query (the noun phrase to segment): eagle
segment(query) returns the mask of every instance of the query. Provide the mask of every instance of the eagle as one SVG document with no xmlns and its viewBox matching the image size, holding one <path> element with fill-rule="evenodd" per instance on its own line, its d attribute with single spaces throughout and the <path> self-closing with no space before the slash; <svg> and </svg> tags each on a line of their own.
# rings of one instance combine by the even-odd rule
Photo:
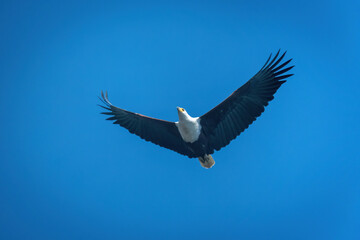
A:
<svg viewBox="0 0 360 240">
<path fill-rule="evenodd" d="M 114 124 L 117 124 L 143 139 L 191 158 L 198 158 L 202 167 L 209 169 L 216 163 L 211 154 L 226 146 L 241 133 L 260 116 L 264 109 L 273 98 L 275 93 L 279 88 L 292 74 L 285 74 L 295 66 L 288 66 L 292 59 L 282 62 L 285 55 L 286 51 L 280 56 L 280 49 L 272 59 L 272 53 L 263 66 L 254 76 L 222 102 L 212 109 L 200 117 L 191 117 L 185 109 L 181 107 L 177 107 L 177 111 L 179 119 L 177 122 L 167 121 L 150 117 L 113 106 L 108 99 L 108 94 L 101 91 L 101 97 L 98 98 L 104 103 L 100 106 L 108 111 L 101 113 L 110 116 L 107 120 L 112 120 Z"/>
</svg>

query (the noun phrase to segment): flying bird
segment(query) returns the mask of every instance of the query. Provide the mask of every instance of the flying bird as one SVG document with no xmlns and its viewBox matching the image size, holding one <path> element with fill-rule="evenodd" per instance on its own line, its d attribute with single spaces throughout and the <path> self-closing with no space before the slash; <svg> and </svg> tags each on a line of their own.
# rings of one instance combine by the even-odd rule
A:
<svg viewBox="0 0 360 240">
<path fill-rule="evenodd" d="M 284 74 L 295 66 L 286 67 L 292 59 L 286 61 L 281 63 L 286 53 L 285 51 L 279 58 L 280 49 L 273 58 L 271 54 L 262 68 L 249 80 L 218 105 L 200 117 L 191 117 L 183 107 L 177 107 L 179 121 L 173 122 L 153 118 L 119 108 L 111 104 L 108 99 L 108 94 L 101 92 L 101 100 L 104 105 L 98 105 L 109 111 L 101 113 L 110 116 L 107 120 L 112 120 L 129 131 L 143 139 L 191 158 L 198 158 L 201 165 L 205 168 L 211 168 L 215 163 L 211 154 L 226 146 L 260 116 L 264 109 L 273 98 L 275 93 L 278 89 L 292 74 Z"/>
</svg>

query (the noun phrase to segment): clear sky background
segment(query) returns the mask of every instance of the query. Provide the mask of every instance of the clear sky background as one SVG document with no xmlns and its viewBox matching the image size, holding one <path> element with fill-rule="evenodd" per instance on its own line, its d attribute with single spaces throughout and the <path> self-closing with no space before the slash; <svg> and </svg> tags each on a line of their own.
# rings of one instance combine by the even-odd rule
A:
<svg viewBox="0 0 360 240">
<path fill-rule="evenodd" d="M 79 1 L 1 1 L 0 6 L 0 131 L 0 239 L 281 239 L 360 239 L 360 170 L 359 137 L 360 106 L 359 95 L 360 34 L 359 1 L 325 1 L 210 1 L 206 3 L 190 1 L 164 2 Z M 255 74 L 271 52 L 286 50 L 296 66 L 292 71 L 295 75 L 281 87 L 262 116 L 226 148 L 213 154 L 216 164 L 211 170 L 202 169 L 197 159 L 191 159 L 144 141 L 106 120 L 97 104 L 100 90 L 108 90 L 110 100 L 114 105 L 150 116 L 177 121 L 177 106 L 185 107 L 191 116 L 200 116 L 216 105 Z"/>
</svg>

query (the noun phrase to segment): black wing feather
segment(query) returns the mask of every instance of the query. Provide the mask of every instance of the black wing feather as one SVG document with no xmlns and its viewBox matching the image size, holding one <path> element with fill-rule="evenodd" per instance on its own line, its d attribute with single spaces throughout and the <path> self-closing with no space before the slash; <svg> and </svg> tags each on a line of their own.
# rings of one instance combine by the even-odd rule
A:
<svg viewBox="0 0 360 240">
<path fill-rule="evenodd" d="M 114 120 L 113 124 L 118 124 L 123 127 L 127 129 L 129 132 L 134 134 L 145 140 L 187 156 L 190 157 L 194 157 L 192 151 L 190 150 L 182 139 L 180 134 L 174 122 L 166 121 L 149 117 L 136 113 L 131 112 L 114 106 L 109 102 L 107 92 L 105 95 L 102 91 L 100 99 L 104 105 L 98 105 L 110 112 L 102 112 L 102 114 L 111 115 L 107 120 Z"/>
<path fill-rule="evenodd" d="M 209 141 L 208 153 L 212 154 L 215 150 L 219 150 L 227 145 L 249 126 L 256 118 L 260 116 L 264 109 L 273 98 L 275 93 L 284 82 L 287 82 L 284 80 L 294 74 L 289 74 L 283 75 L 295 66 L 284 68 L 293 59 L 290 59 L 278 66 L 284 57 L 286 52 L 279 57 L 280 49 L 275 56 L 271 60 L 271 54 L 265 64 L 260 71 L 241 87 L 234 92 L 225 100 L 207 113 L 200 117 L 203 130 Z"/>
</svg>

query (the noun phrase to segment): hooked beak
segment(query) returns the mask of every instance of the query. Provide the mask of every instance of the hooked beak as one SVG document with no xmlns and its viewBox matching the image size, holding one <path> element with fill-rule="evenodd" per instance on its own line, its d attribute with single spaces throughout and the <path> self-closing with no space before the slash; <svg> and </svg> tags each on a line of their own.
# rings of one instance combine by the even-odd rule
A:
<svg viewBox="0 0 360 240">
<path fill-rule="evenodd" d="M 184 108 L 178 107 L 177 108 L 179 115 L 181 113 L 182 114 L 186 112 Z"/>
</svg>

